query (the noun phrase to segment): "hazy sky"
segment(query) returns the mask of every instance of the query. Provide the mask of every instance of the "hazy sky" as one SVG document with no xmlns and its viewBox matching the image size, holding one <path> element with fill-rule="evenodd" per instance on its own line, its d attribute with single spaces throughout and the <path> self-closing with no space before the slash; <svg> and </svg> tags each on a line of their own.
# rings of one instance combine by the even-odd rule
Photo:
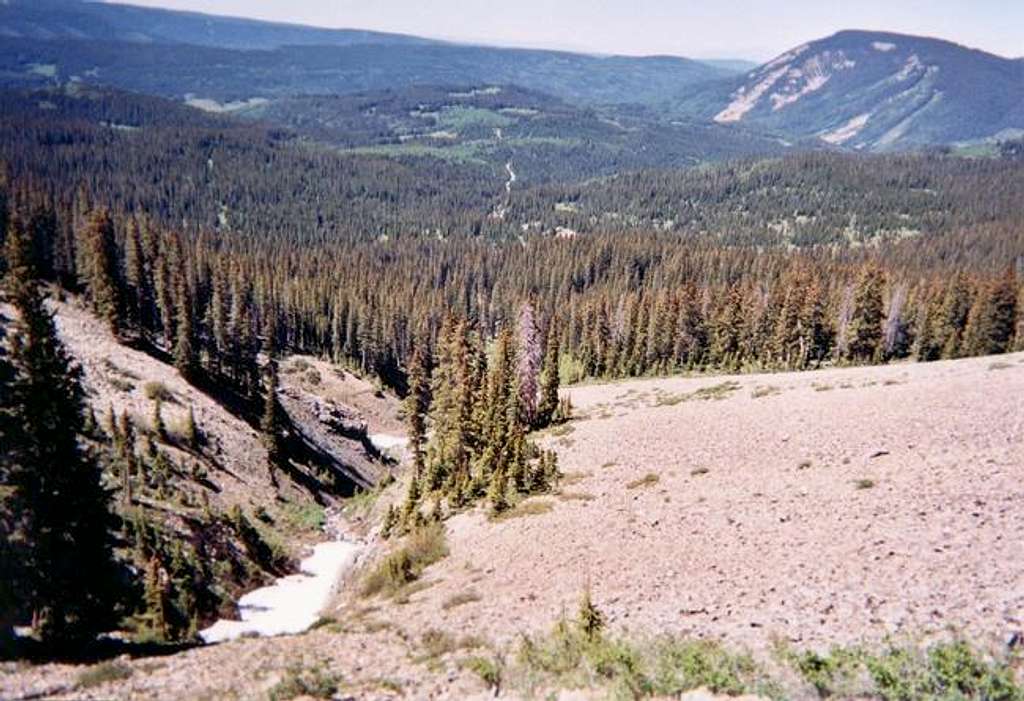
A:
<svg viewBox="0 0 1024 701">
<path fill-rule="evenodd" d="M 1010 57 L 1024 56 L 1024 0 L 503 0 L 131 0 L 127 3 L 332 27 L 362 28 L 505 45 L 547 47 L 624 54 L 671 54 L 703 58 L 735 57 L 764 60 L 798 44 L 844 29 L 873 29 L 936 36 Z"/>
</svg>

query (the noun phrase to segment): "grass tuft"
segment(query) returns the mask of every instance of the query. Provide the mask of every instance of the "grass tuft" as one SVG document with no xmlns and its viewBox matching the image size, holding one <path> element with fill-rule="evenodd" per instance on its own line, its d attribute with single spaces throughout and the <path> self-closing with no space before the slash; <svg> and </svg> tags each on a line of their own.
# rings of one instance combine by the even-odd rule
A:
<svg viewBox="0 0 1024 701">
<path fill-rule="evenodd" d="M 330 674 L 319 668 L 304 669 L 300 667 L 291 667 L 283 679 L 270 690 L 269 697 L 271 701 L 288 701 L 299 698 L 332 699 L 339 689 L 340 680 L 337 676 Z"/>
<path fill-rule="evenodd" d="M 520 502 L 511 509 L 492 515 L 491 520 L 497 522 L 501 522 L 513 519 L 549 513 L 553 510 L 553 505 L 551 501 L 530 499 Z"/>
<path fill-rule="evenodd" d="M 632 490 L 649 487 L 657 484 L 660 480 L 660 476 L 654 473 L 648 473 L 641 478 L 630 482 L 625 485 L 627 489 Z"/>
<path fill-rule="evenodd" d="M 364 578 L 361 591 L 363 596 L 384 595 L 394 595 L 410 583 L 418 580 L 427 567 L 447 556 L 448 552 L 443 525 L 435 523 L 418 529 L 407 536 L 403 545 L 380 561 Z"/>
<path fill-rule="evenodd" d="M 442 609 L 449 610 L 465 605 L 476 602 L 481 601 L 482 597 L 474 590 L 457 593 L 447 598 L 442 604 Z"/>
<path fill-rule="evenodd" d="M 110 683 L 127 679 L 133 675 L 133 668 L 121 661 L 113 661 L 94 665 L 83 671 L 77 676 L 77 687 L 81 689 L 88 689 Z"/>
</svg>

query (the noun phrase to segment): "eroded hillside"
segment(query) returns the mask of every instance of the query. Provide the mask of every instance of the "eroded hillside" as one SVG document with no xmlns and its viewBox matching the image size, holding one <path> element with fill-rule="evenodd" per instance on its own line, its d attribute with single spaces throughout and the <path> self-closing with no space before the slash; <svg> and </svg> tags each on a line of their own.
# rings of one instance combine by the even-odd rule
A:
<svg viewBox="0 0 1024 701">
<path fill-rule="evenodd" d="M 557 450 L 564 475 L 556 494 L 530 499 L 496 522 L 479 506 L 446 521 L 446 555 L 394 595 L 365 596 L 365 570 L 348 577 L 323 625 L 305 635 L 265 640 L 243 640 L 155 661 L 126 662 L 126 678 L 89 692 L 145 698 L 178 696 L 260 698 L 299 676 L 328 679 L 357 698 L 482 698 L 494 694 L 485 680 L 499 679 L 502 696 L 539 695 L 568 682 L 597 690 L 571 698 L 602 697 L 624 679 L 620 667 L 609 668 L 608 676 L 557 676 L 524 651 L 523 635 L 543 635 L 562 614 L 574 615 L 581 591 L 588 587 L 612 634 L 638 639 L 720 640 L 729 650 L 750 650 L 757 666 L 779 686 L 770 686 L 742 665 L 729 668 L 744 690 L 777 690 L 782 698 L 818 698 L 806 667 L 788 668 L 782 650 L 828 650 L 831 645 L 919 645 L 963 635 L 983 651 L 1003 656 L 1006 642 L 1022 625 L 1019 539 L 1013 536 L 1024 502 L 1021 484 L 1024 353 L 991 358 L 831 370 L 808 373 L 653 379 L 569 388 L 577 418 L 541 437 L 541 444 Z M 63 680 L 72 686 L 78 668 L 49 666 L 4 677 L 7 688 L 34 689 Z M 868 673 L 845 682 L 848 695 L 880 693 Z M 380 494 L 371 512 L 400 497 L 398 485 Z M 649 660 L 640 656 L 636 673 L 641 680 Z M 349 512 L 366 514 L 366 502 Z M 398 546 L 378 544 L 378 553 Z"/>
</svg>

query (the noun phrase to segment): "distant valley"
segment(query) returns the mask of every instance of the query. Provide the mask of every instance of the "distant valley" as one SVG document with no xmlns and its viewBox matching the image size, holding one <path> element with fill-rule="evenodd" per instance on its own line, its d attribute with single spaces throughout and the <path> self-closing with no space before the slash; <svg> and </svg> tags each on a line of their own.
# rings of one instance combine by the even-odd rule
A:
<svg viewBox="0 0 1024 701">
<path fill-rule="evenodd" d="M 875 32 L 847 31 L 799 46 L 760 67 L 741 61 L 701 61 L 665 56 L 640 58 L 476 46 L 356 30 L 331 30 L 70 0 L 12 1 L 0 6 L 0 85 L 27 88 L 82 81 L 182 100 L 209 108 L 233 107 L 285 125 L 328 134 L 332 143 L 340 130 L 379 130 L 380 116 L 369 112 L 353 122 L 352 105 L 408 103 L 442 89 L 451 92 L 499 87 L 506 90 L 504 109 L 532 109 L 515 103 L 521 98 L 557 106 L 555 117 L 532 121 L 526 139 L 544 138 L 558 152 L 569 144 L 596 149 L 592 159 L 602 163 L 579 168 L 584 176 L 625 168 L 680 166 L 737 155 L 766 155 L 780 146 L 885 151 L 954 146 L 958 148 L 983 146 L 1024 137 L 1024 59 L 1007 59 L 940 40 Z M 421 154 L 464 157 L 509 148 L 509 144 L 464 144 L 476 138 L 459 132 L 459 146 L 418 139 Z M 363 146 L 379 146 L 388 138 L 405 139 L 417 131 L 396 123 Z M 443 143 L 452 131 L 443 127 L 428 131 Z M 344 125 L 323 112 L 335 108 Z"/>
</svg>

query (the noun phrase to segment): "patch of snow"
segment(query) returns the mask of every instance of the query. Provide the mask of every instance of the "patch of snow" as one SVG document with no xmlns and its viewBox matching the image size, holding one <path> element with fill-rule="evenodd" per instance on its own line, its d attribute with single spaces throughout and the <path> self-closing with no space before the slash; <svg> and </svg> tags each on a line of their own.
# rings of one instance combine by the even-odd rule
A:
<svg viewBox="0 0 1024 701">
<path fill-rule="evenodd" d="M 879 42 L 877 41 L 872 43 L 872 47 L 876 50 L 882 52 L 889 52 L 895 49 L 896 45 L 892 43 L 886 42 Z"/>
<path fill-rule="evenodd" d="M 57 73 L 57 64 L 32 63 L 28 65 L 28 74 L 51 78 L 55 77 Z"/>
<path fill-rule="evenodd" d="M 486 88 L 475 89 L 465 92 L 450 92 L 448 96 L 456 98 L 468 98 L 480 96 L 491 96 L 501 94 L 503 88 L 496 86 L 484 87 Z"/>
<path fill-rule="evenodd" d="M 301 563 L 301 574 L 291 575 L 278 580 L 271 586 L 256 590 L 242 597 L 238 602 L 240 621 L 222 619 L 198 634 L 207 643 L 219 643 L 249 635 L 268 636 L 297 634 L 309 629 L 317 622 L 324 607 L 328 604 L 336 583 L 342 572 L 353 564 L 361 549 L 359 545 L 344 540 L 317 544 L 312 555 Z"/>
<path fill-rule="evenodd" d="M 739 122 L 745 114 L 754 108 L 762 96 L 778 82 L 789 70 L 788 64 L 768 73 L 763 79 L 748 90 L 745 85 L 733 94 L 733 102 L 713 118 L 715 122 L 722 123 Z"/>
<path fill-rule="evenodd" d="M 378 434 L 371 434 L 367 437 L 373 445 L 381 452 L 386 452 L 396 448 L 403 448 L 409 444 L 408 438 L 400 436 L 396 436 L 380 433 Z"/>
<path fill-rule="evenodd" d="M 944 96 L 941 91 L 936 91 L 931 97 L 925 105 L 908 116 L 887 132 L 876 142 L 876 146 L 891 146 L 901 139 L 909 130 L 912 123 L 921 115 L 940 102 Z"/>
<path fill-rule="evenodd" d="M 856 62 L 849 59 L 843 51 L 834 52 L 826 51 L 807 59 L 799 68 L 791 68 L 787 74 L 789 80 L 781 90 L 771 95 L 772 106 L 773 111 L 777 111 L 788 105 L 795 103 L 805 96 L 819 90 L 826 84 L 836 72 L 851 69 L 856 66 Z"/>
<path fill-rule="evenodd" d="M 816 75 L 809 78 L 800 90 L 789 94 L 781 95 L 777 93 L 773 93 L 771 97 L 773 105 L 773 111 L 777 111 L 785 106 L 796 102 L 806 95 L 816 91 L 823 87 L 829 80 L 831 76 L 825 75 Z"/>
<path fill-rule="evenodd" d="M 894 77 L 896 81 L 901 82 L 908 80 L 913 75 L 920 70 L 923 66 L 919 58 L 916 54 L 912 54 L 898 73 Z"/>
<path fill-rule="evenodd" d="M 856 136 L 866 125 L 870 118 L 870 114 L 866 113 L 852 118 L 849 122 L 835 130 L 824 134 L 820 136 L 821 140 L 834 145 L 838 145 L 842 144 Z"/>
<path fill-rule="evenodd" d="M 140 129 L 140 127 L 136 125 L 132 125 L 114 122 L 100 121 L 100 126 L 112 129 L 118 131 L 136 131 Z"/>
<path fill-rule="evenodd" d="M 187 95 L 185 101 L 187 105 L 205 111 L 215 113 L 228 113 L 269 104 L 270 100 L 260 97 L 254 97 L 247 100 L 221 103 L 213 99 L 205 98 L 198 98 L 191 95 Z"/>
<path fill-rule="evenodd" d="M 761 70 L 763 72 L 767 72 L 781 64 L 789 64 L 797 58 L 809 48 L 809 44 L 804 44 L 792 50 L 777 57 L 765 65 Z"/>
</svg>

